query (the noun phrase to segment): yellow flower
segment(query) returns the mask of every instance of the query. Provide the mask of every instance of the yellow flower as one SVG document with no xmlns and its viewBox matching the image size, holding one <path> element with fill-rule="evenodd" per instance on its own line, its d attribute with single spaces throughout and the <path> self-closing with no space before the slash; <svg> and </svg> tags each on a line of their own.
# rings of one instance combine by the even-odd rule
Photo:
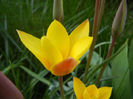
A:
<svg viewBox="0 0 133 99">
<path fill-rule="evenodd" d="M 112 87 L 104 87 L 98 88 L 94 85 L 89 85 L 91 86 L 85 87 L 85 86 L 80 79 L 79 79 L 75 77 L 73 82 L 73 86 L 75 94 L 77 98 L 78 99 L 109 99 L 111 95 L 112 89 Z"/>
<path fill-rule="evenodd" d="M 44 66 L 47 70 L 48 70 L 53 74 L 57 76 L 62 76 L 68 74 L 73 71 L 76 66 L 79 62 L 79 60 L 81 57 L 81 56 L 85 54 L 89 48 L 92 42 L 93 38 L 88 36 L 89 34 L 89 23 L 88 19 L 87 19 L 75 29 L 74 29 L 70 35 L 69 35 L 64 27 L 59 21 L 55 20 L 51 23 L 47 31 L 47 32 L 46 36 L 42 36 L 41 39 L 35 37 L 27 33 L 17 30 L 17 31 L 22 42 L 39 60 Z"/>
</svg>

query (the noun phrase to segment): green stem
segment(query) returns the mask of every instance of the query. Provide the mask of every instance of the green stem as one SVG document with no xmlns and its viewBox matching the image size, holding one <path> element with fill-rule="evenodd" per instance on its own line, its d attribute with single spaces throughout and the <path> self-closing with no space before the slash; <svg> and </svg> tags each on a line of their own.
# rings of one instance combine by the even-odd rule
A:
<svg viewBox="0 0 133 99">
<path fill-rule="evenodd" d="M 99 11 L 100 1 L 98 0 L 96 0 L 95 7 L 94 21 L 93 24 L 93 32 L 92 30 L 93 39 L 92 46 L 91 44 L 90 51 L 88 57 L 88 59 L 85 70 L 83 81 L 86 82 L 86 79 L 88 72 L 91 60 L 93 53 L 94 48 L 97 37 L 97 29 L 98 31 L 97 27 L 98 19 Z"/>
<path fill-rule="evenodd" d="M 59 82 L 60 92 L 62 99 L 65 99 L 64 95 L 63 84 L 63 77 L 61 76 L 58 77 Z"/>
<path fill-rule="evenodd" d="M 63 0 L 54 0 L 53 7 L 53 19 L 55 19 L 61 22 L 62 22 L 64 17 L 63 4 Z"/>
<path fill-rule="evenodd" d="M 111 45 L 108 51 L 108 53 L 106 57 L 107 60 L 110 56 L 111 56 L 113 48 L 115 44 L 117 36 L 114 35 L 112 41 Z M 106 67 L 108 63 L 104 64 L 104 65 L 101 70 L 96 82 L 97 86 L 98 85 L 103 74 Z"/>
</svg>

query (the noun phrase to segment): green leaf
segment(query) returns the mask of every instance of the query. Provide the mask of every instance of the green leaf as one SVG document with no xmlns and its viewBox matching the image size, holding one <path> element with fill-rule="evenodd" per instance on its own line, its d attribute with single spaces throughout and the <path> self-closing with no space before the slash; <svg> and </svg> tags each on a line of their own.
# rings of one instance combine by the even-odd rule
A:
<svg viewBox="0 0 133 99">
<path fill-rule="evenodd" d="M 12 69 L 18 67 L 21 62 L 27 58 L 28 57 L 25 57 L 21 58 L 21 59 L 16 62 L 18 63 L 13 63 L 7 66 L 6 65 L 6 69 L 5 67 L 2 71 L 5 75 L 6 74 Z"/>
<path fill-rule="evenodd" d="M 118 53 L 120 54 L 116 56 L 112 61 L 112 74 L 115 78 L 112 80 L 113 90 L 113 99 L 131 99 L 130 87 L 129 78 L 129 73 L 128 60 L 128 56 L 127 58 L 128 52 L 128 46 L 126 42 L 126 47 L 120 52 L 122 53 Z"/>
<path fill-rule="evenodd" d="M 131 91 L 133 94 L 133 39 L 132 39 L 129 50 L 129 67 L 130 75 L 130 79 Z M 132 97 L 133 99 L 133 95 L 132 93 Z"/>
<path fill-rule="evenodd" d="M 93 54 L 90 65 L 93 66 L 91 67 L 98 65 L 96 64 L 101 64 L 103 62 L 103 58 L 98 54 L 99 53 L 93 52 Z M 87 58 L 88 60 L 88 55 Z"/>
<path fill-rule="evenodd" d="M 101 82 L 101 86 L 112 86 L 112 80 L 114 77 L 112 75 L 112 71 L 110 67 L 109 68 L 109 64 L 105 69 L 104 73 L 103 74 L 103 75 L 100 80 Z"/>
<path fill-rule="evenodd" d="M 29 91 L 32 91 L 35 86 L 39 81 L 38 79 L 34 78 L 30 81 L 30 83 L 27 89 L 27 93 Z M 42 71 L 38 74 L 40 77 L 43 77 L 48 74 L 48 71 L 46 70 L 44 70 Z"/>
<path fill-rule="evenodd" d="M 88 74 L 87 77 L 86 81 L 89 81 L 89 80 L 101 67 L 105 64 L 109 62 L 113 59 L 118 55 L 120 55 L 118 54 L 122 52 L 120 51 L 124 51 L 123 50 L 127 44 L 127 42 L 123 44 L 117 52 L 107 59 L 103 61 L 104 62 L 92 68 Z M 88 83 L 89 83 L 90 82 L 88 82 Z"/>
<path fill-rule="evenodd" d="M 44 78 L 43 78 L 37 74 L 33 72 L 27 68 L 23 66 L 20 66 L 20 68 L 24 70 L 26 72 L 33 77 L 37 79 L 43 83 L 48 85 L 49 87 L 51 84 L 52 83 L 48 80 Z"/>
</svg>

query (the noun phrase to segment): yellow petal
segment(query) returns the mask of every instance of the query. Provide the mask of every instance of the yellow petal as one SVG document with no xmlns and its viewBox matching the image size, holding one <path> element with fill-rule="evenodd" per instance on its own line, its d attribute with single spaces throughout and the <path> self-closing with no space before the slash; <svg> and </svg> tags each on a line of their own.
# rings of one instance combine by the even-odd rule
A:
<svg viewBox="0 0 133 99">
<path fill-rule="evenodd" d="M 89 95 L 92 99 L 98 99 L 99 95 L 99 93 L 97 87 L 95 85 L 91 85 L 86 88 L 86 89 Z"/>
<path fill-rule="evenodd" d="M 82 57 L 87 51 L 90 47 L 93 39 L 92 37 L 85 37 L 81 39 L 76 42 L 73 46 L 70 53 L 70 56 L 76 59 L 77 61 L 80 57 L 81 59 L 81 55 Z"/>
<path fill-rule="evenodd" d="M 94 99 L 92 98 L 91 98 L 87 90 L 87 88 L 86 88 L 83 94 L 83 99 Z"/>
<path fill-rule="evenodd" d="M 60 63 L 52 67 L 51 71 L 54 75 L 59 76 L 63 76 L 72 72 L 72 71 L 75 66 L 75 64 L 76 66 L 78 62 L 74 59 L 70 57 L 71 58 L 68 58 L 64 60 Z"/>
<path fill-rule="evenodd" d="M 70 35 L 70 48 L 80 39 L 84 37 L 87 37 L 89 34 L 89 23 L 88 19 L 86 20 L 82 23 L 76 28 L 74 29 Z"/>
<path fill-rule="evenodd" d="M 46 61 L 45 57 L 43 57 L 41 50 L 41 40 L 31 35 L 19 30 L 17 30 L 17 31 L 19 35 L 20 39 L 25 46 L 39 59 L 42 64 L 46 66 L 47 65 L 48 65 L 47 61 Z"/>
<path fill-rule="evenodd" d="M 67 57 L 69 50 L 69 37 L 66 30 L 62 24 L 56 20 L 54 20 L 50 25 L 47 31 L 47 36 L 50 41 L 59 49 L 65 59 Z"/>
<path fill-rule="evenodd" d="M 102 87 L 98 89 L 99 91 L 99 96 L 100 94 L 99 99 L 109 99 L 111 95 L 112 89 L 112 87 Z"/>
<path fill-rule="evenodd" d="M 81 61 L 80 60 L 76 60 L 77 62 L 77 64 L 72 68 L 71 73 L 76 67 L 77 65 L 78 67 L 78 63 L 79 65 Z"/>
<path fill-rule="evenodd" d="M 53 45 L 51 41 L 50 43 L 50 40 L 45 36 L 44 35 L 41 39 L 41 49 L 43 53 L 41 54 L 46 57 L 48 63 L 49 63 L 48 67 L 49 65 L 48 69 L 51 70 L 51 66 L 55 65 L 62 61 L 62 56 L 60 52 L 56 47 L 56 46 Z"/>
<path fill-rule="evenodd" d="M 80 79 L 79 79 L 75 77 L 74 78 L 73 83 L 73 87 L 75 94 L 77 98 L 78 99 L 83 99 L 83 93 L 86 87 L 85 86 Z"/>
</svg>

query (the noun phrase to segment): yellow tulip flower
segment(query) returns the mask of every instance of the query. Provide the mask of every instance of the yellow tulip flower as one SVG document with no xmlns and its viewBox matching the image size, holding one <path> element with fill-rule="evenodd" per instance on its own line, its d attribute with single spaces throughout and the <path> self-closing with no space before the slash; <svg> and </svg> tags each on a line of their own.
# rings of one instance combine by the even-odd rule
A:
<svg viewBox="0 0 133 99">
<path fill-rule="evenodd" d="M 73 86 L 75 94 L 77 98 L 78 99 L 109 99 L 111 95 L 112 89 L 112 87 L 104 87 L 98 88 L 94 85 L 90 85 L 87 87 L 85 87 L 85 86 L 81 80 L 75 77 L 73 81 Z"/>
<path fill-rule="evenodd" d="M 48 28 L 46 36 L 42 36 L 41 39 L 35 37 L 29 34 L 22 31 L 18 30 L 17 31 L 22 42 L 39 60 L 44 66 L 47 70 L 48 70 L 53 74 L 57 76 L 62 76 L 68 74 L 73 71 L 75 67 L 79 64 L 79 60 L 81 57 L 81 56 L 85 54 L 89 48 L 92 42 L 93 38 L 88 36 L 89 34 L 89 23 L 88 19 L 85 21 L 72 31 L 73 32 L 69 35 L 64 27 L 59 21 L 55 20 L 52 22 Z"/>
</svg>

